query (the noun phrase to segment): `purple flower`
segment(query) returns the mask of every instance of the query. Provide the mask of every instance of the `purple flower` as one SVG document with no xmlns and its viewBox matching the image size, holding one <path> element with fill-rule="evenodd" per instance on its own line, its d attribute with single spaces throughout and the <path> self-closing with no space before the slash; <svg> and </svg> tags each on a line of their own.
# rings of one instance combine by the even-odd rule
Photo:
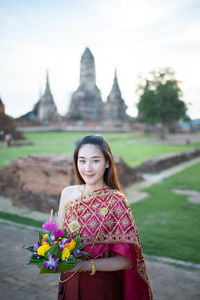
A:
<svg viewBox="0 0 200 300">
<path fill-rule="evenodd" d="M 51 233 L 50 236 L 49 243 L 53 244 L 53 243 L 56 239 L 54 234 Z"/>
<path fill-rule="evenodd" d="M 58 238 L 65 234 L 66 233 L 62 230 L 60 229 L 56 229 L 51 233 L 56 237 L 54 238 Z"/>
<path fill-rule="evenodd" d="M 29 247 L 32 248 L 36 253 L 39 246 L 40 246 L 39 242 L 34 243 L 32 246 Z"/>
<path fill-rule="evenodd" d="M 81 249 L 76 249 L 74 252 L 75 257 L 76 256 L 80 254 L 81 255 L 85 255 L 85 252 L 80 250 Z"/>
<path fill-rule="evenodd" d="M 80 254 L 81 251 L 78 249 L 77 248 L 74 252 L 74 254 L 76 257 L 79 253 Z"/>
<path fill-rule="evenodd" d="M 70 243 L 72 239 L 70 238 L 65 239 L 67 238 L 63 238 L 62 241 L 62 243 L 66 244 L 64 243 Z"/>
<path fill-rule="evenodd" d="M 48 253 L 48 261 L 44 261 L 43 264 L 44 268 L 48 269 L 46 268 L 53 269 L 54 267 L 55 271 L 56 271 L 60 270 L 59 269 L 58 263 L 60 259 L 58 257 L 57 259 L 55 255 L 51 255 L 51 253 Z"/>
<path fill-rule="evenodd" d="M 40 246 L 39 242 L 37 242 L 33 244 L 33 249 L 37 252 L 38 247 Z"/>
<path fill-rule="evenodd" d="M 61 251 L 63 251 L 66 243 L 70 243 L 72 239 L 70 238 L 66 238 L 68 239 L 64 238 L 60 240 L 60 247 Z"/>
<path fill-rule="evenodd" d="M 57 224 L 54 222 L 46 222 L 41 226 L 48 231 L 51 231 L 57 228 Z"/>
<path fill-rule="evenodd" d="M 64 244 L 60 244 L 60 248 L 62 252 L 64 249 Z"/>
</svg>

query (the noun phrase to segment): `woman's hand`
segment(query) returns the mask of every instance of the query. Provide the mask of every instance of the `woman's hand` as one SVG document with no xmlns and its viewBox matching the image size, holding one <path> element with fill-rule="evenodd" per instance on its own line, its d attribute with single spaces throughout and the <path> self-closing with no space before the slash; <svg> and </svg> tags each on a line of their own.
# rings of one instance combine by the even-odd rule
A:
<svg viewBox="0 0 200 300">
<path fill-rule="evenodd" d="M 133 262 L 129 259 L 119 254 L 116 255 L 112 257 L 99 259 L 95 259 L 96 271 L 112 271 L 125 270 L 133 268 Z M 84 272 L 88 271 L 91 272 L 92 268 L 91 262 L 89 260 L 85 260 L 77 259 L 77 265 L 72 269 L 67 272 Z"/>
<path fill-rule="evenodd" d="M 89 260 L 85 261 L 80 259 L 77 259 L 76 262 L 77 262 L 76 266 L 72 269 L 66 272 L 82 272 L 91 271 L 91 264 Z"/>
</svg>

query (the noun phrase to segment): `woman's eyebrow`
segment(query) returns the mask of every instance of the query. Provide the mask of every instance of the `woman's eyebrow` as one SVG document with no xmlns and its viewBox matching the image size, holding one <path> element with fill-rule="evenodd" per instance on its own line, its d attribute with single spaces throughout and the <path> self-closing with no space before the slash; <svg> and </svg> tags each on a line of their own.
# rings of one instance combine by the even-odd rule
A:
<svg viewBox="0 0 200 300">
<path fill-rule="evenodd" d="M 93 155 L 95 156 L 90 157 L 93 158 L 101 158 L 101 156 Z M 84 158 L 85 160 L 85 157 L 84 156 L 80 156 L 77 158 L 81 159 L 79 158 Z"/>
</svg>

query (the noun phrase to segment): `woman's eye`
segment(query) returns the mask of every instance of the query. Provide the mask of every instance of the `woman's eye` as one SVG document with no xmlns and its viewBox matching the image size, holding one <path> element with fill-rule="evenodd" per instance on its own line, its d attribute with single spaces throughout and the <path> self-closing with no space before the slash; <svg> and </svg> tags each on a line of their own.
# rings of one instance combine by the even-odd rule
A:
<svg viewBox="0 0 200 300">
<path fill-rule="evenodd" d="M 92 162 L 97 163 L 99 162 L 99 160 L 95 160 Z"/>
<path fill-rule="evenodd" d="M 83 160 L 79 160 L 79 163 L 84 163 L 86 161 Z"/>
</svg>

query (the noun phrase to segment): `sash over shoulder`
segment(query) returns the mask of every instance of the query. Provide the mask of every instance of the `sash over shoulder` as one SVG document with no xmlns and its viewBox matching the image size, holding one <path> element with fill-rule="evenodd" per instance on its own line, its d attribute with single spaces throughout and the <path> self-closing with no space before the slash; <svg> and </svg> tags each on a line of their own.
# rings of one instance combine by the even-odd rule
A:
<svg viewBox="0 0 200 300">
<path fill-rule="evenodd" d="M 90 246 L 98 235 L 91 256 L 95 257 L 104 252 L 111 251 L 125 256 L 132 260 L 134 264 L 133 269 L 119 271 L 121 277 L 124 282 L 124 299 L 152 300 L 152 294 L 148 278 L 140 241 L 134 219 L 127 200 L 123 194 L 110 188 L 104 188 L 67 202 L 65 207 L 64 222 L 64 227 L 67 231 L 69 236 L 73 237 L 73 233 L 70 232 L 68 225 L 79 218 L 80 230 L 78 234 L 81 238 L 81 242 L 85 247 L 86 252 Z"/>
</svg>

